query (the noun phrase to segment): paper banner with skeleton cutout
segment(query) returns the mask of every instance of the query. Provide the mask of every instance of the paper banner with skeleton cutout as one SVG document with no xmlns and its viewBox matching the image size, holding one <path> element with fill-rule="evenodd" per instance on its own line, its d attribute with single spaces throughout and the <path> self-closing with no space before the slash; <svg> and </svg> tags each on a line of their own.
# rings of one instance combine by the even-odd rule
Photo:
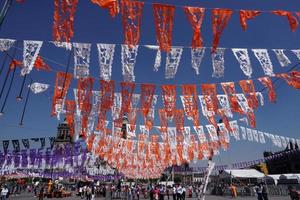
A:
<svg viewBox="0 0 300 200">
<path fill-rule="evenodd" d="M 287 56 L 286 56 L 284 52 L 286 50 L 284 49 L 272 49 L 272 50 L 275 54 L 279 63 L 280 63 L 281 67 L 286 67 L 291 64 L 291 62 Z"/>
<path fill-rule="evenodd" d="M 233 48 L 231 49 L 235 57 L 239 63 L 240 65 L 240 67 L 244 74 L 249 78 L 251 78 L 252 72 L 252 66 L 250 60 L 250 58 L 248 54 L 248 50 L 247 49 L 243 49 Z"/>
<path fill-rule="evenodd" d="M 211 55 L 213 68 L 213 72 L 212 77 L 219 78 L 223 77 L 224 75 L 224 69 L 225 71 L 224 62 L 224 57 L 225 49 L 223 48 L 217 48 Z"/>
<path fill-rule="evenodd" d="M 194 129 L 198 137 L 198 139 L 200 143 L 204 143 L 207 142 L 206 136 L 204 131 L 203 126 L 193 126 Z"/>
<path fill-rule="evenodd" d="M 157 51 L 156 54 L 154 65 L 153 69 L 156 73 L 158 71 L 161 65 L 161 49 L 160 51 L 159 46 L 151 45 L 145 45 L 145 47 L 151 49 L 151 50 L 155 50 Z"/>
<path fill-rule="evenodd" d="M 36 60 L 38 56 L 43 43 L 42 41 L 36 41 L 24 40 L 23 57 L 23 67 L 21 71 L 21 75 L 24 76 L 25 74 L 29 74 L 32 70 L 34 66 Z"/>
<path fill-rule="evenodd" d="M 91 44 L 87 43 L 73 43 L 74 57 L 74 77 L 78 79 L 81 78 L 87 78 L 89 75 L 90 54 L 91 50 Z"/>
<path fill-rule="evenodd" d="M 232 127 L 232 132 L 229 133 L 237 140 L 240 140 L 239 125 L 238 127 L 237 121 L 231 121 L 229 122 L 230 124 L 231 129 Z"/>
<path fill-rule="evenodd" d="M 122 70 L 123 80 L 129 82 L 134 82 L 135 80 L 134 70 L 138 51 L 138 45 L 135 46 L 121 45 L 121 54 Z"/>
<path fill-rule="evenodd" d="M 198 76 L 200 72 L 200 66 L 205 53 L 205 48 L 192 48 L 191 51 L 191 61 L 192 67 L 195 71 Z"/>
<path fill-rule="evenodd" d="M 165 78 L 168 79 L 174 79 L 177 72 L 178 67 L 180 62 L 183 50 L 183 48 L 178 48 L 172 47 L 170 51 L 171 52 L 167 52 L 166 57 L 165 75 Z"/>
<path fill-rule="evenodd" d="M 264 71 L 265 75 L 270 76 L 274 76 L 273 67 L 273 65 L 268 53 L 267 49 L 252 49 L 253 52 L 255 56 L 259 62 Z"/>
<path fill-rule="evenodd" d="M 97 43 L 98 54 L 98 58 L 100 69 L 100 78 L 106 81 L 107 81 L 111 80 L 112 70 L 113 58 L 114 56 L 115 44 L 105 44 L 99 43 L 98 45 Z"/>
</svg>

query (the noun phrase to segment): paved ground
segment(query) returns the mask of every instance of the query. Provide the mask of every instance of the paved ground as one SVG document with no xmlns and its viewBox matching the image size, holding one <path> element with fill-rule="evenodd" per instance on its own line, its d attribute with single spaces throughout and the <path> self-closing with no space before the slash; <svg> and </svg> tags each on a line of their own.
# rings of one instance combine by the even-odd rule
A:
<svg viewBox="0 0 300 200">
<path fill-rule="evenodd" d="M 21 200 L 35 200 L 39 199 L 34 197 L 30 194 L 24 194 L 17 196 L 12 196 L 8 198 L 10 199 Z M 207 195 L 206 200 L 229 200 L 233 199 L 230 197 L 226 197 L 212 196 L 208 196 Z M 289 200 L 291 199 L 287 196 L 273 196 L 269 197 L 269 200 Z M 254 197 L 240 197 L 236 199 L 234 200 L 256 200 L 256 198 Z M 63 199 L 73 200 L 71 199 L 77 200 L 81 200 L 81 198 L 77 197 L 68 197 Z M 106 200 L 103 198 L 96 198 L 96 200 Z M 194 199 L 186 199 L 189 200 L 196 200 Z M 53 198 L 53 200 L 56 200 L 56 198 Z M 166 197 L 165 200 L 167 200 Z M 173 198 L 169 199 L 172 200 L 172 199 Z M 45 199 L 47 199 L 46 197 Z M 107 200 L 109 200 L 108 198 Z"/>
</svg>

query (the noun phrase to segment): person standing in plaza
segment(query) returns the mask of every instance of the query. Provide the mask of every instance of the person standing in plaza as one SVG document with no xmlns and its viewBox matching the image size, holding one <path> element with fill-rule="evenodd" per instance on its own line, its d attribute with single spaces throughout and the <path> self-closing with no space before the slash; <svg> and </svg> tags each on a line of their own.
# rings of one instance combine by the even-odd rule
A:
<svg viewBox="0 0 300 200">
<path fill-rule="evenodd" d="M 173 194 L 173 200 L 176 200 L 176 188 L 174 184 L 172 190 L 173 188 L 172 192 L 173 190 L 172 196 Z"/>
<path fill-rule="evenodd" d="M 268 189 L 266 183 L 262 183 L 262 194 L 263 200 L 268 200 Z"/>
<path fill-rule="evenodd" d="M 237 198 L 237 189 L 235 185 L 233 184 L 231 184 L 230 189 L 232 197 L 233 198 Z"/>
<path fill-rule="evenodd" d="M 260 183 L 254 187 L 255 192 L 257 196 L 257 200 L 263 200 L 262 191 L 262 184 Z"/>
<path fill-rule="evenodd" d="M 7 196 L 7 195 L 9 191 L 6 185 L 4 185 L 1 189 L 1 200 L 6 200 Z"/>
</svg>

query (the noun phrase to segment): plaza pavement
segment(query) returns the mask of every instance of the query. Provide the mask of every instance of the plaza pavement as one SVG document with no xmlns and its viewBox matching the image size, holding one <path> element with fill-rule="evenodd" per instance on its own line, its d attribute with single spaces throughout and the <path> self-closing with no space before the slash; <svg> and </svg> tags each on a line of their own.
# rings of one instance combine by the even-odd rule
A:
<svg viewBox="0 0 300 200">
<path fill-rule="evenodd" d="M 18 196 L 11 196 L 7 199 L 18 200 L 37 200 L 39 199 L 35 197 L 34 198 L 32 194 L 22 194 Z M 205 199 L 208 200 L 233 200 L 233 198 L 226 196 L 225 197 L 215 196 L 208 195 Z M 269 200 L 290 200 L 290 197 L 288 196 L 271 196 L 270 195 Z M 254 197 L 238 197 L 238 198 L 234 200 L 255 200 L 258 198 Z M 64 198 L 62 199 L 71 200 L 81 200 L 81 198 L 79 197 L 74 196 L 72 197 Z M 96 198 L 96 200 L 106 200 L 103 198 Z M 55 200 L 61 199 L 63 198 L 52 198 L 50 199 Z M 197 199 L 192 199 L 188 198 L 185 200 L 195 200 Z M 45 200 L 48 198 L 44 198 Z M 167 198 L 164 199 L 167 200 Z M 172 200 L 172 198 L 169 199 Z M 108 200 L 110 199 L 105 199 Z M 85 200 L 84 198 L 83 200 Z M 119 200 L 121 200 L 120 198 Z"/>
</svg>

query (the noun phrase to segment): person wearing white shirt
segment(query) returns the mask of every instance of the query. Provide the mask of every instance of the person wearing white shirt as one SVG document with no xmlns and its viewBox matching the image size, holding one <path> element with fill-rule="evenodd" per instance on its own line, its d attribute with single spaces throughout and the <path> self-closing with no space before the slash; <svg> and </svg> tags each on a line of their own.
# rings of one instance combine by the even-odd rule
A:
<svg viewBox="0 0 300 200">
<path fill-rule="evenodd" d="M 1 200 L 6 200 L 7 195 L 9 191 L 7 187 L 5 186 L 1 188 Z"/>
</svg>

